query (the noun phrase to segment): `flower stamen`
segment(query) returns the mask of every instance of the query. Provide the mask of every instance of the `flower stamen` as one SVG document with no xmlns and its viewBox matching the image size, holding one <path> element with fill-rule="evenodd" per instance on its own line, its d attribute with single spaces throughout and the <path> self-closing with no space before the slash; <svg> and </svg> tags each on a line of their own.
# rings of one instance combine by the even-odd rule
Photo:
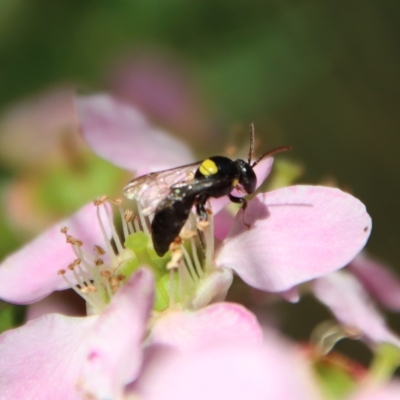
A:
<svg viewBox="0 0 400 400">
<path fill-rule="evenodd" d="M 104 204 L 104 197 L 99 200 L 95 200 L 94 203 L 96 207 L 96 212 L 97 218 L 99 225 L 100 228 L 107 247 L 107 251 L 114 259 L 116 256 L 115 252 L 108 238 L 102 219 L 100 215 L 100 205 Z"/>
</svg>

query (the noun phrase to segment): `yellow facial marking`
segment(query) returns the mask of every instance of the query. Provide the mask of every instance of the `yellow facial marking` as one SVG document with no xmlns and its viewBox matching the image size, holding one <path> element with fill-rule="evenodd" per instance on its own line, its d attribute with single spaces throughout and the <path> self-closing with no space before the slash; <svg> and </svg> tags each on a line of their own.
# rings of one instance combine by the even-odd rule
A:
<svg viewBox="0 0 400 400">
<path fill-rule="evenodd" d="M 218 172 L 218 168 L 214 161 L 210 160 L 211 159 L 207 159 L 203 161 L 199 168 L 200 173 L 204 176 L 208 176 L 216 174 Z"/>
</svg>

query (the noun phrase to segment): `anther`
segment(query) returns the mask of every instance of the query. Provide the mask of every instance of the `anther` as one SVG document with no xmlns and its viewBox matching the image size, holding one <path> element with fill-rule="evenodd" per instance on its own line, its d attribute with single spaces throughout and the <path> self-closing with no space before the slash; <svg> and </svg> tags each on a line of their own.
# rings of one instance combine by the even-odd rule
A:
<svg viewBox="0 0 400 400">
<path fill-rule="evenodd" d="M 95 199 L 93 202 L 95 206 L 99 206 L 103 204 L 108 201 L 108 197 L 104 195 L 99 198 L 101 199 Z"/>
<path fill-rule="evenodd" d="M 183 254 L 182 250 L 179 248 L 177 248 L 172 251 L 171 260 L 167 263 L 166 268 L 168 270 L 175 269 L 179 267 L 179 264 L 182 258 Z"/>
<path fill-rule="evenodd" d="M 101 246 L 97 245 L 94 246 L 94 250 L 99 256 L 100 254 L 100 256 L 105 254 L 106 252 Z"/>
<path fill-rule="evenodd" d="M 70 235 L 66 235 L 66 241 L 68 244 L 75 245 L 79 247 L 80 247 L 84 244 L 83 243 L 81 240 L 77 239 Z"/>
<path fill-rule="evenodd" d="M 82 287 L 80 290 L 80 292 L 84 294 L 89 293 L 93 293 L 97 292 L 97 288 L 93 285 L 89 285 L 89 286 Z"/>
<path fill-rule="evenodd" d="M 172 253 L 173 252 L 176 250 L 180 249 L 181 244 L 183 243 L 182 239 L 178 236 L 179 237 L 176 237 L 174 241 L 170 244 L 169 249 Z"/>
<path fill-rule="evenodd" d="M 111 288 L 114 292 L 118 289 L 119 289 L 120 285 L 120 280 L 119 280 L 115 277 L 113 277 L 109 279 Z"/>
<path fill-rule="evenodd" d="M 180 238 L 183 239 L 189 239 L 194 237 L 197 236 L 197 232 L 193 230 L 186 230 L 180 233 Z"/>
<path fill-rule="evenodd" d="M 126 222 L 131 222 L 133 220 L 134 216 L 134 214 L 132 210 L 126 209 L 128 210 L 125 210 L 124 214 L 124 218 Z"/>
<path fill-rule="evenodd" d="M 202 231 L 204 231 L 209 225 L 209 221 L 205 220 L 201 221 L 198 221 L 197 226 L 198 229 Z"/>
<path fill-rule="evenodd" d="M 110 201 L 112 202 L 112 203 L 118 206 L 122 204 L 122 199 L 120 198 L 116 198 Z"/>
</svg>

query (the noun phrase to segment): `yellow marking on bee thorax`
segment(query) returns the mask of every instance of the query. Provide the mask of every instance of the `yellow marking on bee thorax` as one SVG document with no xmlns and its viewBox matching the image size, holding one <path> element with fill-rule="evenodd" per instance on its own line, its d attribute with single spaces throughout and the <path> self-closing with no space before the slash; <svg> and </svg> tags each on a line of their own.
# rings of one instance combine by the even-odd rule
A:
<svg viewBox="0 0 400 400">
<path fill-rule="evenodd" d="M 238 185 L 239 181 L 240 180 L 236 178 L 236 179 L 233 180 L 232 185 L 234 187 L 236 187 Z"/>
<path fill-rule="evenodd" d="M 213 161 L 210 159 L 205 159 L 201 164 L 199 168 L 199 172 L 204 176 L 207 176 L 214 175 L 218 172 L 218 168 L 214 161 Z"/>
</svg>

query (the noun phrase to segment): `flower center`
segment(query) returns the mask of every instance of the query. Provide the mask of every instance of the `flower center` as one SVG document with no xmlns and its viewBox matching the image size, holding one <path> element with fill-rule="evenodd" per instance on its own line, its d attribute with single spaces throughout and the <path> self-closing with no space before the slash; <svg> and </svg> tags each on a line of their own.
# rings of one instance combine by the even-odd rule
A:
<svg viewBox="0 0 400 400">
<path fill-rule="evenodd" d="M 152 270 L 156 282 L 155 311 L 180 308 L 193 309 L 199 308 L 207 304 L 215 298 L 221 290 L 221 284 L 213 284 L 216 278 L 220 280 L 222 272 L 216 270 L 213 263 L 214 244 L 213 229 L 213 217 L 210 210 L 208 221 L 198 222 L 196 216 L 192 213 L 177 239 L 170 245 L 170 249 L 163 257 L 159 257 L 154 250 L 151 238 L 149 217 L 145 216 L 138 205 L 136 215 L 130 210 L 123 211 L 120 200 L 109 201 L 105 196 L 94 202 L 97 212 L 97 219 L 106 244 L 105 248 L 96 245 L 91 253 L 84 248 L 82 241 L 68 234 L 68 228 L 64 228 L 60 231 L 65 235 L 67 243 L 71 245 L 76 257 L 65 269 L 58 272 L 72 289 L 86 300 L 88 314 L 97 314 L 102 312 L 124 281 L 139 268 L 145 266 Z M 122 224 L 119 235 L 115 226 L 112 211 L 112 204 L 118 208 Z M 232 278 L 230 273 L 226 281 L 225 293 L 231 282 Z"/>
</svg>

